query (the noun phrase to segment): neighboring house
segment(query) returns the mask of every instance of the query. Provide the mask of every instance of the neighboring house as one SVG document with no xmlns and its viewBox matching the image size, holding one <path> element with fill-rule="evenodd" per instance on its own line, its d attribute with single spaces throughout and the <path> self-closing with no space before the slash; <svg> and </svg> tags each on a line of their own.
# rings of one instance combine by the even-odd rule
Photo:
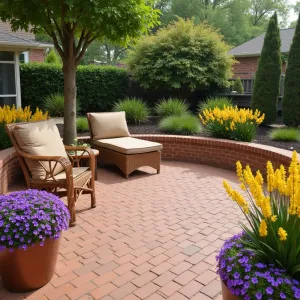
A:
<svg viewBox="0 0 300 300">
<path fill-rule="evenodd" d="M 44 62 L 46 48 L 53 48 L 53 44 L 42 43 L 35 40 L 34 34 L 22 31 L 12 32 L 10 25 L 6 23 L 0 22 L 0 106 L 6 104 L 10 105 L 14 104 L 21 107 L 20 73 L 19 70 L 19 62 Z"/>
<path fill-rule="evenodd" d="M 233 67 L 234 78 L 240 77 L 242 79 L 249 79 L 253 77 L 257 69 L 259 57 L 260 57 L 263 45 L 265 34 L 262 35 L 234 48 L 228 52 L 233 55 L 238 62 Z M 294 28 L 290 29 L 284 29 L 280 30 L 281 46 L 281 52 L 283 56 L 287 56 L 292 42 L 295 30 Z M 285 73 L 286 67 L 286 61 L 283 61 L 282 69 L 282 73 Z"/>
</svg>

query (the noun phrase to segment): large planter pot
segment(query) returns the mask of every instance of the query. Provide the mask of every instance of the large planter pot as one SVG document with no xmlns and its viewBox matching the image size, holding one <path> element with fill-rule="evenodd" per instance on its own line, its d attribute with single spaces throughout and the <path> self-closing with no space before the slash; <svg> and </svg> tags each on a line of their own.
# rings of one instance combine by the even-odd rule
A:
<svg viewBox="0 0 300 300">
<path fill-rule="evenodd" d="M 0 273 L 2 278 L 3 286 L 11 292 L 28 292 L 40 288 L 49 282 L 54 274 L 58 253 L 60 242 L 60 238 L 56 240 L 52 239 L 46 239 L 43 246 L 41 246 L 37 243 L 25 250 L 21 249 L 15 249 L 12 253 L 7 249 L 0 253 Z"/>
<path fill-rule="evenodd" d="M 221 279 L 222 290 L 222 294 L 223 300 L 237 300 L 240 299 L 236 296 L 231 294 L 231 293 L 223 281 Z"/>
</svg>

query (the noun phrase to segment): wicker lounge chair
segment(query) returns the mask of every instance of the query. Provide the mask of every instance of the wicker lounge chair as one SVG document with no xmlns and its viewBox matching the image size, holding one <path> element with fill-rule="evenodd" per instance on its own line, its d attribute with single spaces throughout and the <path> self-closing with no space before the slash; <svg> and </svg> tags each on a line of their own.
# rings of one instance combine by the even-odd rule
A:
<svg viewBox="0 0 300 300">
<path fill-rule="evenodd" d="M 53 120 L 49 120 L 31 123 L 17 123 L 6 125 L 6 130 L 15 148 L 25 177 L 27 188 L 42 189 L 61 195 L 67 195 L 68 207 L 71 217 L 70 226 L 75 226 L 76 222 L 76 213 L 75 206 L 79 196 L 83 193 L 89 193 L 91 196 L 91 208 L 96 207 L 96 203 L 94 185 L 95 157 L 93 151 L 84 147 L 80 147 L 64 146 L 56 125 Z M 90 158 L 89 167 L 74 167 L 74 161 L 77 163 L 80 159 L 81 155 L 89 153 Z M 77 151 L 81 154 L 76 156 Z M 73 152 L 71 156 L 68 152 Z M 76 160 L 72 158 L 72 156 L 76 158 Z"/>
<path fill-rule="evenodd" d="M 134 138 L 130 136 L 127 125 L 125 116 L 125 112 L 114 112 L 110 113 L 88 113 L 87 115 L 90 132 L 92 147 L 99 150 L 99 157 L 100 162 L 116 164 L 124 174 L 126 178 L 135 170 L 143 166 L 150 166 L 157 170 L 157 173 L 160 173 L 161 152 L 162 146 L 161 144 Z"/>
</svg>

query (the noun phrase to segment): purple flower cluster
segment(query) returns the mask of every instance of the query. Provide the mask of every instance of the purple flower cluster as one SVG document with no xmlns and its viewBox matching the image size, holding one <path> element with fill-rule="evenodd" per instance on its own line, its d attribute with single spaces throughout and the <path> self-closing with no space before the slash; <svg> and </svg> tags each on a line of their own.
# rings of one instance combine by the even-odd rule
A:
<svg viewBox="0 0 300 300">
<path fill-rule="evenodd" d="M 69 211 L 62 201 L 56 196 L 45 191 L 31 190 L 27 190 L 25 191 L 15 192 L 8 195 L 4 195 L 0 196 L 0 252 L 7 248 L 11 251 L 16 248 L 20 248 L 25 250 L 30 246 L 36 243 L 40 243 L 41 247 L 47 238 L 55 239 L 59 238 L 62 230 L 67 230 L 68 228 L 70 217 Z"/>
<path fill-rule="evenodd" d="M 278 268 L 274 265 L 270 264 L 258 263 L 255 260 L 255 254 L 250 250 L 246 249 L 243 245 L 243 239 L 247 238 L 243 233 L 234 236 L 226 241 L 220 251 L 217 257 L 218 267 L 218 274 L 233 295 L 239 296 L 246 300 L 250 300 L 255 299 L 259 300 L 282 299 L 300 299 L 300 283 L 295 279 L 291 278 L 284 269 Z"/>
</svg>

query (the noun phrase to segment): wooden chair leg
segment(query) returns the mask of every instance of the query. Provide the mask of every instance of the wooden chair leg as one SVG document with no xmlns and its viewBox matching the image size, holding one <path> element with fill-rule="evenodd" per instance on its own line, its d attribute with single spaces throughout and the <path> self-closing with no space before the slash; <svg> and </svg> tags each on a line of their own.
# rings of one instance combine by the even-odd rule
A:
<svg viewBox="0 0 300 300">
<path fill-rule="evenodd" d="M 72 188 L 67 190 L 67 195 L 68 207 L 70 215 L 70 221 L 69 225 L 70 227 L 74 227 L 76 224 L 76 215 L 75 200 L 76 194 L 75 196 L 76 191 Z"/>
<path fill-rule="evenodd" d="M 91 183 L 90 183 L 92 191 L 91 194 L 91 208 L 95 208 L 96 207 L 96 203 L 95 190 L 95 184 L 93 176 L 91 179 Z"/>
</svg>

